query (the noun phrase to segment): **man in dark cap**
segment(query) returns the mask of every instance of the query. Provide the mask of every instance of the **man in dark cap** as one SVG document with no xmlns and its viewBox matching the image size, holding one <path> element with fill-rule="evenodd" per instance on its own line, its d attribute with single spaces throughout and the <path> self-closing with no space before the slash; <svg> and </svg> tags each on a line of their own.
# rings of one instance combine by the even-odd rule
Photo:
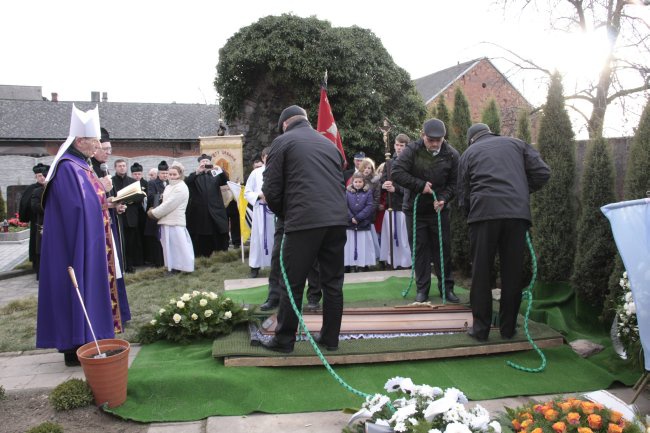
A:
<svg viewBox="0 0 650 433">
<path fill-rule="evenodd" d="M 148 183 L 143 176 L 143 166 L 138 162 L 134 162 L 130 168 L 131 173 L 131 177 L 140 183 L 140 186 L 145 195 L 142 203 L 137 206 L 138 212 L 138 234 L 140 238 L 140 243 L 143 248 L 137 255 L 134 266 L 139 266 L 140 264 L 144 264 L 144 232 L 147 219 L 146 210 L 147 206 L 147 202 L 146 198 L 147 194 L 147 187 Z"/>
<path fill-rule="evenodd" d="M 30 221 L 30 234 L 29 251 L 33 269 L 36 273 L 36 279 L 39 280 L 40 258 L 41 257 L 40 250 L 42 235 L 42 230 L 44 218 L 44 211 L 41 203 L 45 185 L 45 179 L 51 166 L 40 163 L 33 169 L 36 179 L 36 186 L 31 193 L 29 211 Z"/>
<path fill-rule="evenodd" d="M 144 258 L 145 262 L 150 262 L 154 267 L 159 267 L 163 266 L 164 262 L 162 246 L 159 240 L 158 231 L 158 225 L 156 220 L 148 218 L 146 224 L 144 233 L 145 235 Z M 156 207 L 161 203 L 164 190 L 167 185 L 168 175 L 168 166 L 167 162 L 163 160 L 158 164 L 157 178 L 148 182 L 147 191 L 147 211 L 152 208 Z"/>
<path fill-rule="evenodd" d="M 189 201 L 187 209 L 187 228 L 191 237 L 196 257 L 208 257 L 215 251 L 227 251 L 229 242 L 229 231 L 228 218 L 221 191 L 221 186 L 227 185 L 228 177 L 221 167 L 213 165 L 211 157 L 203 153 L 198 159 L 199 165 L 195 171 L 185 178 L 189 191 Z"/>
<path fill-rule="evenodd" d="M 43 185 L 45 181 L 44 171 L 47 173 L 45 167 L 50 168 L 40 162 L 32 168 L 36 181 L 25 189 L 21 196 L 19 204 L 19 221 L 26 223 L 30 223 L 29 258 L 32 263 L 32 268 L 37 274 L 37 280 L 38 278 L 38 266 L 35 255 L 37 254 L 36 245 L 37 231 L 36 216 L 31 214 L 31 202 L 32 196 L 35 190 Z"/>
<path fill-rule="evenodd" d="M 445 140 L 446 130 L 444 123 L 437 118 L 425 121 L 420 139 L 407 145 L 394 163 L 392 169 L 393 180 L 407 190 L 403 210 L 405 214 L 411 251 L 415 248 L 415 270 L 417 289 L 416 302 L 424 302 L 428 301 L 431 282 L 431 264 L 433 260 L 439 291 L 442 297 L 442 276 L 438 226 L 438 214 L 441 219 L 445 298 L 448 302 L 458 303 L 460 299 L 453 293 L 454 281 L 452 274 L 450 221 L 450 202 L 455 197 L 459 153 Z M 413 245 L 413 212 L 416 212 L 416 241 Z M 414 207 L 415 197 L 420 194 L 416 209 Z"/>
<path fill-rule="evenodd" d="M 550 178 L 550 170 L 537 151 L 530 145 L 516 138 L 504 137 L 492 133 L 487 125 L 480 123 L 471 126 L 468 131 L 468 148 L 460 159 L 458 175 L 458 202 L 468 214 L 472 262 L 472 281 L 470 297 L 474 325 L 467 331 L 470 336 L 480 341 L 487 341 L 492 321 L 492 297 L 490 283 L 490 274 L 497 251 L 500 259 L 501 292 L 499 312 L 500 333 L 503 338 L 510 339 L 515 335 L 517 318 L 521 301 L 523 283 L 521 279 L 524 253 L 526 232 L 531 225 L 530 194 L 541 188 Z"/>
<path fill-rule="evenodd" d="M 136 272 L 134 266 L 142 266 L 143 262 L 142 255 L 143 246 L 138 228 L 138 209 L 143 209 L 141 207 L 144 195 L 139 195 L 127 205 L 125 212 L 118 216 L 123 233 L 123 246 L 125 262 L 125 272 L 130 273 Z M 114 166 L 115 174 L 112 178 L 113 188 L 112 195 L 116 195 L 120 190 L 138 181 L 127 175 L 127 164 L 125 160 L 120 158 L 114 162 Z"/>
<path fill-rule="evenodd" d="M 359 171 L 359 167 L 361 163 L 366 157 L 365 153 L 361 151 L 354 154 L 354 166 L 351 168 L 344 171 L 344 181 L 347 183 L 353 174 Z"/>
<path fill-rule="evenodd" d="M 291 305 L 287 290 L 291 291 L 297 305 L 301 306 L 307 276 L 315 261 L 319 262 L 320 284 L 323 294 L 323 322 L 320 334 L 314 339 L 328 350 L 337 350 L 343 309 L 344 247 L 346 240 L 347 208 L 342 170 L 343 160 L 340 153 L 330 140 L 320 134 L 311 127 L 304 109 L 295 105 L 285 109 L 281 114 L 278 125 L 281 135 L 274 140 L 267 158 L 262 190 L 269 207 L 282 222 L 284 232 L 283 261 L 290 287 L 286 288 L 285 281 L 281 280 L 282 289 L 274 337 L 263 345 L 271 350 L 286 353 L 293 351 L 298 321 Z"/>
</svg>

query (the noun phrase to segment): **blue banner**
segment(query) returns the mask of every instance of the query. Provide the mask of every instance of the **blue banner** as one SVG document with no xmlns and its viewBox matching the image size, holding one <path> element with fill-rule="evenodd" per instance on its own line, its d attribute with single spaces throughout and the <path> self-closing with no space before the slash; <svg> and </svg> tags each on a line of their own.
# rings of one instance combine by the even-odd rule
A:
<svg viewBox="0 0 650 433">
<path fill-rule="evenodd" d="M 644 351 L 645 365 L 647 371 L 650 367 L 650 199 L 641 199 L 610 204 L 602 207 L 601 210 L 609 220 L 612 227 L 613 235 L 626 270 L 636 310 L 640 339 Z"/>
</svg>

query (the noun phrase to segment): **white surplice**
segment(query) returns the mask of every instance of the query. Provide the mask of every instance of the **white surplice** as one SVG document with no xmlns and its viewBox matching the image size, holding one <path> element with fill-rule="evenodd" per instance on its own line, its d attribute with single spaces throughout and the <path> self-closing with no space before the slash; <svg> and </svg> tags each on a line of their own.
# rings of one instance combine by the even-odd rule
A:
<svg viewBox="0 0 650 433">
<path fill-rule="evenodd" d="M 250 243 L 249 260 L 249 266 L 252 268 L 259 268 L 270 267 L 272 251 L 274 242 L 275 222 L 275 217 L 266 204 L 259 199 L 259 195 L 262 191 L 264 166 L 261 166 L 251 172 L 247 180 L 244 193 L 246 199 L 248 203 L 253 204 L 253 214 Z"/>
</svg>

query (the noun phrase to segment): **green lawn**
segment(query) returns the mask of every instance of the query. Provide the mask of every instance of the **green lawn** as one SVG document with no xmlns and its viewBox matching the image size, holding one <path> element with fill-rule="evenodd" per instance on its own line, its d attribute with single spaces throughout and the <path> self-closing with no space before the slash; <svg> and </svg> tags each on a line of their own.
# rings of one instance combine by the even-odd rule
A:
<svg viewBox="0 0 650 433">
<path fill-rule="evenodd" d="M 126 284 L 132 318 L 128 324 L 124 333 L 118 336 L 132 342 L 137 342 L 136 336 L 141 325 L 151 320 L 155 312 L 170 300 L 192 290 L 204 290 L 222 293 L 224 289 L 224 280 L 244 278 L 248 277 L 249 269 L 248 265 L 241 262 L 240 250 L 216 253 L 211 258 L 198 258 L 195 263 L 195 272 L 165 278 L 165 268 L 153 268 L 126 275 Z M 9 304 L 0 309 L 0 314 L 3 318 L 3 324 L 0 328 L 0 352 L 27 350 L 35 349 L 35 338 L 37 301 L 35 297 L 29 297 Z M 268 269 L 261 272 L 260 276 L 268 275 Z"/>
</svg>

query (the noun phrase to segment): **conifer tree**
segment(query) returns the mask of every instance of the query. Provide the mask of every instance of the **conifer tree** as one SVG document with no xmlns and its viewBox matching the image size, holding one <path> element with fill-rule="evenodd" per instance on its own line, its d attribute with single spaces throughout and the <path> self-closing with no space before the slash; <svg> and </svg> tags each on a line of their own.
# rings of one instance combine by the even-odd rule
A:
<svg viewBox="0 0 650 433">
<path fill-rule="evenodd" d="M 447 131 L 445 137 L 447 139 L 449 138 L 450 120 L 450 114 L 445 102 L 444 95 L 441 95 L 437 102 L 436 106 L 436 110 L 434 116 L 440 120 L 446 125 Z"/>
<path fill-rule="evenodd" d="M 624 200 L 633 200 L 645 197 L 646 191 L 650 190 L 650 163 L 650 100 L 646 105 L 643 112 L 633 140 L 629 155 L 624 185 Z M 616 260 L 608 283 L 609 293 L 603 309 L 603 318 L 608 321 L 613 318 L 613 308 L 615 307 L 617 297 L 620 296 L 621 290 L 619 282 L 625 269 L 619 254 L 616 254 Z"/>
<path fill-rule="evenodd" d="M 501 120 L 499 110 L 497 106 L 496 101 L 492 98 L 487 105 L 483 111 L 482 114 L 481 122 L 487 125 L 493 133 L 497 134 L 501 134 Z"/>
<path fill-rule="evenodd" d="M 574 260 L 576 237 L 575 148 L 574 135 L 569 117 L 565 109 L 561 76 L 556 72 L 551 78 L 548 95 L 540 125 L 538 143 L 539 150 L 543 159 L 551 167 L 551 177 L 548 183 L 539 191 L 532 195 L 532 211 L 535 234 L 535 246 L 538 257 L 539 280 L 544 281 L 568 281 L 571 276 Z"/>
<path fill-rule="evenodd" d="M 527 143 L 532 144 L 532 137 L 530 125 L 530 117 L 528 111 L 522 108 L 519 113 L 517 124 L 516 137 Z"/>
<path fill-rule="evenodd" d="M 585 302 L 601 311 L 608 291 L 608 282 L 613 266 L 612 258 L 615 254 L 616 250 L 609 222 L 600 209 L 604 205 L 611 203 L 615 200 L 614 187 L 614 178 L 612 160 L 606 140 L 600 136 L 591 143 L 586 158 L 581 184 L 581 200 L 582 206 L 577 228 L 577 244 L 574 269 L 571 281 L 576 293 L 578 301 L 578 313 L 580 313 L 580 302 Z"/>
<path fill-rule="evenodd" d="M 471 270 L 470 261 L 470 250 L 469 235 L 466 215 L 455 206 L 451 214 L 451 237 L 452 257 L 454 270 L 458 271 L 469 277 Z M 462 90 L 458 86 L 455 91 L 454 106 L 450 123 L 449 140 L 454 148 L 461 154 L 467 149 L 467 141 L 466 137 L 467 131 L 472 124 L 469 104 Z"/>
</svg>

